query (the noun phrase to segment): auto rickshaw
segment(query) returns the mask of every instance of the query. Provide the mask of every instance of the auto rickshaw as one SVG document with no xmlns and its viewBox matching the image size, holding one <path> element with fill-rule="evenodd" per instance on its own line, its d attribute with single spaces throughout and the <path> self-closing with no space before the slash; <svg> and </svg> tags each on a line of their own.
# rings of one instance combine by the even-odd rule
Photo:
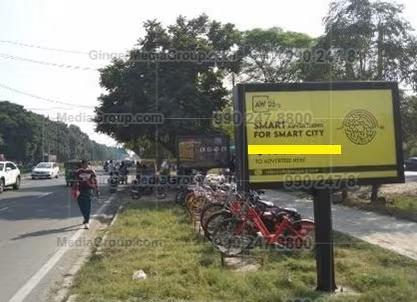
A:
<svg viewBox="0 0 417 302">
<path fill-rule="evenodd" d="M 81 164 L 81 160 L 70 160 L 66 162 L 65 162 L 64 166 L 65 170 L 65 174 L 66 186 L 72 186 L 74 182 L 76 179 L 76 171 L 80 168 Z"/>
</svg>

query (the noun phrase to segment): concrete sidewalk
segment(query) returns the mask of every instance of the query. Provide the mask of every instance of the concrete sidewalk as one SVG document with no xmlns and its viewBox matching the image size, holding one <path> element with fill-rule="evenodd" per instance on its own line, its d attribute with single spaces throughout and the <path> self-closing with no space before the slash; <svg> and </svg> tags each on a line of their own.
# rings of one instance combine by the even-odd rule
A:
<svg viewBox="0 0 417 302">
<path fill-rule="evenodd" d="M 359 210 L 339 205 L 332 205 L 333 219 L 333 229 L 360 239 L 417 260 L 417 223 L 398 219 L 392 217 Z M 265 199 L 272 201 L 277 205 L 296 208 L 303 216 L 314 218 L 312 200 L 303 198 L 299 198 L 285 192 L 274 190 L 266 190 Z"/>
</svg>

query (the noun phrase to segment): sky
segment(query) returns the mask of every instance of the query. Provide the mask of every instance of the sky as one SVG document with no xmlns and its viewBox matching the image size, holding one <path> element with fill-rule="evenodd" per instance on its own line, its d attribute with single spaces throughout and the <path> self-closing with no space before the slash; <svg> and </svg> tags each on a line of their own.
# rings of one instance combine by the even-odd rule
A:
<svg viewBox="0 0 417 302">
<path fill-rule="evenodd" d="M 118 143 L 106 135 L 94 132 L 94 124 L 90 120 L 94 113 L 93 108 L 98 104 L 97 97 L 105 92 L 99 85 L 99 73 L 96 69 L 106 66 L 110 61 L 106 58 L 97 58 L 97 54 L 122 53 L 133 47 L 144 33 L 142 25 L 146 20 L 157 19 L 165 25 L 173 24 L 177 16 L 181 15 L 191 18 L 204 13 L 217 21 L 234 23 L 238 29 L 281 27 L 287 30 L 303 32 L 315 37 L 321 35 L 324 30 L 322 20 L 327 12 L 330 0 L 258 0 L 254 2 L 217 0 L 203 1 L 180 0 L 174 1 L 86 0 L 0 0 L 0 100 L 6 100 L 22 105 L 27 109 L 68 123 L 76 124 L 95 141 L 113 146 Z M 396 1 L 405 5 L 405 16 L 417 29 L 417 1 L 413 0 Z"/>
</svg>

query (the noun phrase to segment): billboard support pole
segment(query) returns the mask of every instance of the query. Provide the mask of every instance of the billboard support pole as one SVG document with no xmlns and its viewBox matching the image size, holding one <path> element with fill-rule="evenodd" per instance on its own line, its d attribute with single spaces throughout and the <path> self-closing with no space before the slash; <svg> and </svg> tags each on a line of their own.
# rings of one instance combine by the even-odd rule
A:
<svg viewBox="0 0 417 302">
<path fill-rule="evenodd" d="M 333 239 L 332 218 L 331 205 L 332 191 L 331 189 L 318 189 L 313 191 L 314 215 L 315 223 L 316 259 L 317 281 L 317 286 L 316 290 L 327 292 L 334 292 L 336 289 L 334 263 Z"/>
</svg>

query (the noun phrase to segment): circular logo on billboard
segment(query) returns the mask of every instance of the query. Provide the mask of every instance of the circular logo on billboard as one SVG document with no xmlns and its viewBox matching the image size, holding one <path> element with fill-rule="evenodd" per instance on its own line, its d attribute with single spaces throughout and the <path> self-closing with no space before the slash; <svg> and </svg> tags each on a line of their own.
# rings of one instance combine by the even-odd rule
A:
<svg viewBox="0 0 417 302">
<path fill-rule="evenodd" d="M 350 141 L 355 144 L 360 145 L 365 145 L 370 143 L 374 139 L 376 135 L 376 131 L 378 127 L 378 122 L 374 115 L 366 110 L 361 109 L 357 109 L 350 112 L 346 115 L 344 119 L 342 128 L 344 129 L 345 134 Z"/>
</svg>

